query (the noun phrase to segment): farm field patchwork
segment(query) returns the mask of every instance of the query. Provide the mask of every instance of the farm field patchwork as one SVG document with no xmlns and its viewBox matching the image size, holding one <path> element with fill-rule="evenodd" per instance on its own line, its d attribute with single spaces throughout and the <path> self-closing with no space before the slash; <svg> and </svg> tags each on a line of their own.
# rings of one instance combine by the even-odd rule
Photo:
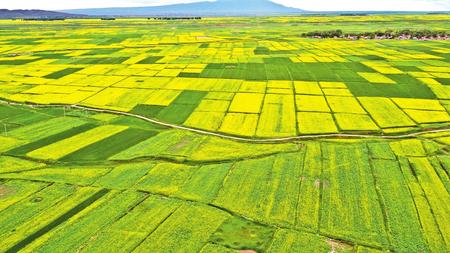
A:
<svg viewBox="0 0 450 253">
<path fill-rule="evenodd" d="M 333 27 L 356 32 L 379 27 L 450 30 L 449 15 L 336 16 L 231 18 L 211 18 L 169 21 L 143 19 L 39 21 L 0 20 L 0 239 L 0 252 L 246 252 L 448 252 L 450 248 L 450 182 L 449 177 L 450 113 L 450 41 L 308 39 L 299 37 L 302 32 Z"/>
<path fill-rule="evenodd" d="M 365 20 L 361 17 L 331 18 L 324 17 L 258 18 L 254 19 L 208 18 L 196 21 L 183 21 L 175 22 L 139 19 L 121 19 L 108 23 L 92 20 L 73 20 L 48 22 L 42 32 L 31 27 L 43 27 L 42 22 L 13 21 L 0 21 L 4 34 L 0 39 L 0 99 L 29 103 L 78 105 L 134 113 L 166 123 L 243 137 L 266 138 L 289 137 L 327 132 L 345 133 L 354 132 L 384 134 L 415 131 L 437 125 L 449 125 L 450 118 L 446 101 L 450 99 L 448 41 L 348 40 L 318 40 L 301 38 L 297 34 L 329 24 L 350 31 L 360 31 L 372 21 L 380 22 L 391 30 L 402 26 L 401 17 L 415 29 L 428 28 L 447 30 L 449 17 L 445 15 L 429 16 L 373 16 Z M 306 130 L 309 120 L 316 118 L 332 118 L 327 129 Z M 362 118 L 366 123 L 348 127 L 344 122 L 349 110 L 354 113 L 367 115 Z M 236 120 L 248 124 L 248 129 L 237 129 L 229 123 Z M 384 119 L 383 110 L 392 111 L 391 119 Z M 226 27 L 242 27 L 242 31 L 238 32 Z M 65 26 L 72 26 L 70 30 L 56 30 Z M 383 109 L 372 110 L 380 104 Z M 413 109 L 404 103 L 415 104 Z M 121 36 L 115 36 L 119 28 Z"/>
</svg>

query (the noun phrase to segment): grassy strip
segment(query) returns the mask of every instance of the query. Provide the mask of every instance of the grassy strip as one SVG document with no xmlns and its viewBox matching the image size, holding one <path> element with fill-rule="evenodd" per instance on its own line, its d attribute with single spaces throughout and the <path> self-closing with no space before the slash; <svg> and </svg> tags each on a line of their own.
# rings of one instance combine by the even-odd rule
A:
<svg viewBox="0 0 450 253">
<path fill-rule="evenodd" d="M 64 157 L 60 160 L 65 161 L 69 161 L 90 160 L 88 161 L 105 160 L 111 156 L 131 147 L 157 134 L 158 132 L 135 129 L 131 128 L 105 139 L 90 145 Z"/>
<path fill-rule="evenodd" d="M 9 151 L 7 153 L 11 155 L 18 155 L 22 156 L 32 151 L 51 144 L 56 142 L 73 136 L 82 132 L 84 132 L 93 128 L 97 126 L 93 124 L 86 124 L 81 126 L 77 127 L 71 129 L 39 140 L 19 147 Z"/>
<path fill-rule="evenodd" d="M 63 70 L 55 72 L 46 76 L 44 76 L 44 78 L 51 79 L 58 79 L 65 76 L 75 73 L 83 69 L 84 68 L 68 68 Z"/>
<path fill-rule="evenodd" d="M 163 58 L 164 57 L 156 56 L 151 56 L 137 63 L 138 64 L 153 64 L 157 62 L 159 60 Z"/>
<path fill-rule="evenodd" d="M 37 231 L 29 236 L 6 251 L 4 253 L 12 253 L 17 252 L 21 250 L 29 244 L 38 238 L 42 236 L 65 221 L 69 219 L 80 212 L 93 203 L 102 197 L 110 191 L 106 189 L 102 189 L 94 195 L 81 203 L 46 226 Z"/>
</svg>

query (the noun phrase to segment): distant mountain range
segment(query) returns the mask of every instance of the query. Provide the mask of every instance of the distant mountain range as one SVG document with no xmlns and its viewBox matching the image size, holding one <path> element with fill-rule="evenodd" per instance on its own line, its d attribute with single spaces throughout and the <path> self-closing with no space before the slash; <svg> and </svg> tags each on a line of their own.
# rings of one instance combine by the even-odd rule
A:
<svg viewBox="0 0 450 253">
<path fill-rule="evenodd" d="M 303 10 L 292 8 L 266 0 L 218 0 L 214 1 L 206 1 L 191 3 L 166 5 L 162 6 L 138 7 L 101 8 L 93 9 L 64 10 L 64 12 L 75 14 L 79 14 L 97 16 L 254 16 L 284 14 L 299 14 L 304 12 Z"/>
<path fill-rule="evenodd" d="M 60 12 L 53 11 L 37 10 L 16 10 L 0 9 L 0 19 L 48 19 L 61 18 L 65 18 L 84 17 L 84 15 L 76 14 L 71 14 Z"/>
</svg>

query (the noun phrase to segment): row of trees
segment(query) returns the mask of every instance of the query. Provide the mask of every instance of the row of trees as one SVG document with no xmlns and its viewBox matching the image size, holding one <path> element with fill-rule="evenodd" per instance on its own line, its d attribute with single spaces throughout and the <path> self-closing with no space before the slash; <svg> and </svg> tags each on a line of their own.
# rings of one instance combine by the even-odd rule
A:
<svg viewBox="0 0 450 253">
<path fill-rule="evenodd" d="M 337 38 L 360 39 L 450 39 L 450 34 L 445 31 L 438 31 L 423 29 L 425 30 L 415 30 L 405 29 L 396 31 L 392 30 L 379 31 L 371 32 L 344 32 L 338 28 L 337 30 L 319 31 L 308 32 L 301 35 L 302 37 L 313 38 Z"/>
</svg>

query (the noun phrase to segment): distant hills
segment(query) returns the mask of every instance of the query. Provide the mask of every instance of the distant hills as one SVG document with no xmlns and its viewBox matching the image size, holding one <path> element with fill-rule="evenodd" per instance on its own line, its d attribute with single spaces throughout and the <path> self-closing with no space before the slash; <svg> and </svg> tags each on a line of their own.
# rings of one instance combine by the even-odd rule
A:
<svg viewBox="0 0 450 253">
<path fill-rule="evenodd" d="M 215 1 L 205 1 L 193 3 L 176 4 L 160 6 L 140 7 L 99 8 L 95 9 L 87 9 L 65 10 L 64 12 L 74 14 L 78 14 L 97 16 L 254 16 L 284 14 L 299 14 L 304 12 L 303 10 L 292 8 L 266 0 L 217 0 Z"/>
<path fill-rule="evenodd" d="M 0 19 L 46 19 L 65 18 L 84 17 L 84 15 L 76 14 L 71 14 L 60 12 L 53 11 L 37 10 L 16 10 L 0 9 Z"/>
</svg>

